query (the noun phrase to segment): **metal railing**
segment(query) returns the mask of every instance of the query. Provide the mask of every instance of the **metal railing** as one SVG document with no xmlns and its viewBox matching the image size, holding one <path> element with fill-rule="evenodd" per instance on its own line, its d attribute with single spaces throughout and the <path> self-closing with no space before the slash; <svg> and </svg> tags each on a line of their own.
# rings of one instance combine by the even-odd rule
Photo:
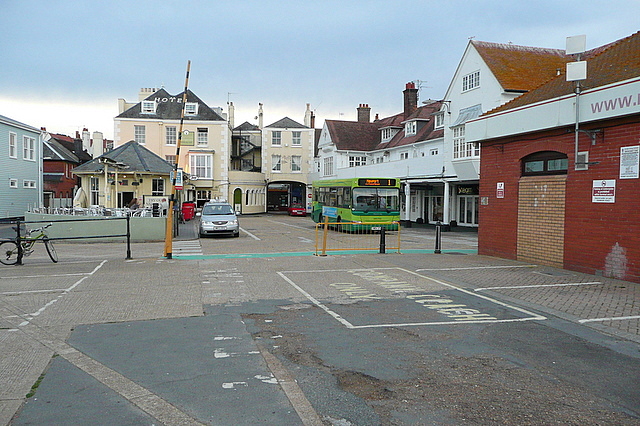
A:
<svg viewBox="0 0 640 426">
<path fill-rule="evenodd" d="M 69 240 L 92 239 L 105 238 L 122 237 L 126 237 L 126 259 L 132 259 L 131 254 L 131 228 L 130 221 L 131 215 L 126 215 L 121 217 L 101 218 L 68 219 L 51 221 L 51 220 L 26 221 L 22 220 L 8 221 L 0 221 L 1 225 L 10 225 L 16 234 L 15 238 L 2 238 L 6 241 L 15 241 L 18 246 L 18 260 L 17 264 L 22 264 L 22 259 L 21 242 L 30 238 L 25 237 L 26 231 L 26 224 L 32 224 L 43 223 L 56 224 L 72 222 L 103 221 L 126 221 L 126 232 L 121 234 L 95 235 L 70 236 L 66 237 L 52 237 L 48 236 L 48 240 L 52 241 L 59 240 Z"/>
<path fill-rule="evenodd" d="M 326 222 L 316 224 L 315 233 L 316 237 L 315 246 L 315 255 L 326 256 L 328 252 L 332 252 L 351 251 L 355 250 L 362 251 L 374 251 L 380 253 L 385 253 L 390 250 L 400 253 L 401 243 L 401 230 L 400 223 L 396 221 L 392 222 Z"/>
</svg>

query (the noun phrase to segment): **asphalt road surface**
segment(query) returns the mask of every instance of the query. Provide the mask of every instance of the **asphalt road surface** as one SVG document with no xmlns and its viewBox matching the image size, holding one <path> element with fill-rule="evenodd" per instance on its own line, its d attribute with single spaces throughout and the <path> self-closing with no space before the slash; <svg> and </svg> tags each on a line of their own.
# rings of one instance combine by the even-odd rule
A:
<svg viewBox="0 0 640 426">
<path fill-rule="evenodd" d="M 428 228 L 402 229 L 401 254 L 358 250 L 359 237 L 331 231 L 329 245 L 342 250 L 325 256 L 315 256 L 316 228 L 308 218 L 262 215 L 241 218 L 241 238 L 218 237 L 174 242 L 174 260 L 163 259 L 161 243 L 135 244 L 132 260 L 124 260 L 122 248 L 115 244 L 57 244 L 60 264 L 49 263 L 43 248 L 20 267 L 0 268 L 0 298 L 3 317 L 0 339 L 18 350 L 1 349 L 3 370 L 0 395 L 5 407 L 19 407 L 11 424 L 200 424 L 349 425 L 640 424 L 640 339 L 636 331 L 640 292 L 636 284 L 475 254 L 476 234 L 468 232 L 443 233 L 443 254 L 433 254 L 434 231 Z M 34 395 L 24 397 L 39 376 Z M 27 354 L 28 368 L 18 361 Z M 25 389 L 16 384 L 25 375 Z"/>
</svg>

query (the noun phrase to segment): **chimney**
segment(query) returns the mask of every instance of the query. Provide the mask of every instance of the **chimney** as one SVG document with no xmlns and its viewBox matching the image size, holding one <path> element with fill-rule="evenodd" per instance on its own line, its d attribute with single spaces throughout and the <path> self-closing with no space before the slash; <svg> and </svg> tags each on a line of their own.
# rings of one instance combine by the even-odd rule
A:
<svg viewBox="0 0 640 426">
<path fill-rule="evenodd" d="M 235 112 L 235 108 L 233 102 L 230 102 L 228 108 L 228 123 L 229 127 L 231 130 L 235 127 L 234 123 L 235 117 L 234 118 Z"/>
<path fill-rule="evenodd" d="M 83 150 L 89 152 L 91 151 L 91 147 L 90 134 L 87 128 L 83 128 L 81 139 L 82 137 L 82 140 Z"/>
<path fill-rule="evenodd" d="M 94 131 L 92 135 L 92 151 L 91 153 L 93 158 L 96 158 L 104 154 L 104 138 L 102 133 L 100 132 Z"/>
<path fill-rule="evenodd" d="M 311 104 L 307 103 L 304 117 L 304 125 L 307 127 L 312 127 L 311 124 L 311 116 L 310 105 Z"/>
<path fill-rule="evenodd" d="M 404 119 L 406 119 L 412 114 L 416 111 L 418 104 L 418 89 L 415 88 L 415 82 L 410 82 L 406 84 L 406 89 L 403 91 L 404 95 Z"/>
<path fill-rule="evenodd" d="M 371 109 L 368 104 L 360 104 L 358 108 L 357 109 L 357 121 L 360 122 L 370 122 L 370 115 Z"/>
<path fill-rule="evenodd" d="M 261 131 L 263 128 L 263 107 L 262 109 L 263 104 L 261 103 L 259 103 L 258 116 L 258 126 Z"/>
<path fill-rule="evenodd" d="M 310 120 L 310 126 L 308 127 L 315 128 L 315 114 L 312 110 Z"/>
<path fill-rule="evenodd" d="M 153 88 L 141 88 L 139 93 L 138 100 L 140 101 L 144 100 L 151 95 L 157 91 L 159 89 Z"/>
</svg>

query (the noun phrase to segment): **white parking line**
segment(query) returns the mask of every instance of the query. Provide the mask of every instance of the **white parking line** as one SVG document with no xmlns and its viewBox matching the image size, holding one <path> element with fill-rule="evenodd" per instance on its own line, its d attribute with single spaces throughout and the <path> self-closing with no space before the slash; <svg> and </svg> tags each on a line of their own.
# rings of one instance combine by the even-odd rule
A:
<svg viewBox="0 0 640 426">
<path fill-rule="evenodd" d="M 258 237 L 254 235 L 245 229 L 241 227 L 239 229 L 255 240 L 260 241 L 262 240 Z"/>
<path fill-rule="evenodd" d="M 473 291 L 478 291 L 500 289 L 512 289 L 529 288 L 552 287 L 576 286 L 587 285 L 593 285 L 602 284 L 602 282 L 585 282 L 581 283 L 569 283 L 547 284 L 534 285 L 512 286 L 503 286 L 491 287 L 477 288 Z"/>
<path fill-rule="evenodd" d="M 499 266 L 492 266 L 470 267 L 448 268 L 439 268 L 421 269 L 417 269 L 416 272 L 425 271 L 444 271 L 465 270 L 469 270 L 492 269 L 516 268 L 532 268 L 538 265 L 501 265 Z"/>
<path fill-rule="evenodd" d="M 487 301 L 522 313 L 529 316 L 523 318 L 474 320 L 462 321 L 450 321 L 409 323 L 379 324 L 354 325 L 319 301 L 289 278 L 282 272 L 277 272 L 282 278 L 303 295 L 315 305 L 323 310 L 347 328 L 352 329 L 393 327 L 416 326 L 445 325 L 461 324 L 496 323 L 521 322 L 535 320 L 546 320 L 546 317 L 534 313 L 526 310 L 473 292 L 442 281 L 401 268 L 372 268 L 366 270 L 388 270 L 393 269 L 402 271 L 437 283 L 447 288 L 453 289 L 472 296 L 483 299 Z M 355 271 L 352 269 L 346 270 L 335 270 L 332 272 L 343 271 Z M 310 272 L 308 271 L 286 271 L 289 272 Z"/>
<path fill-rule="evenodd" d="M 616 317 L 602 318 L 588 319 L 584 319 L 577 321 L 580 323 L 599 322 L 610 321 L 627 320 L 640 319 L 640 316 L 627 316 L 623 317 Z"/>
</svg>

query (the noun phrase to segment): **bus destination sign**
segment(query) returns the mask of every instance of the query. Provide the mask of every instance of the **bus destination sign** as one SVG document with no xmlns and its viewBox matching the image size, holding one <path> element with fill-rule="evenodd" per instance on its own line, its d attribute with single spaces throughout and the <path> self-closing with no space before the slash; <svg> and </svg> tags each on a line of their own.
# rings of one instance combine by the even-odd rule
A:
<svg viewBox="0 0 640 426">
<path fill-rule="evenodd" d="M 358 179 L 358 186 L 395 186 L 396 184 L 396 179 L 380 178 L 373 179 L 365 178 L 360 178 L 362 179 Z"/>
</svg>

